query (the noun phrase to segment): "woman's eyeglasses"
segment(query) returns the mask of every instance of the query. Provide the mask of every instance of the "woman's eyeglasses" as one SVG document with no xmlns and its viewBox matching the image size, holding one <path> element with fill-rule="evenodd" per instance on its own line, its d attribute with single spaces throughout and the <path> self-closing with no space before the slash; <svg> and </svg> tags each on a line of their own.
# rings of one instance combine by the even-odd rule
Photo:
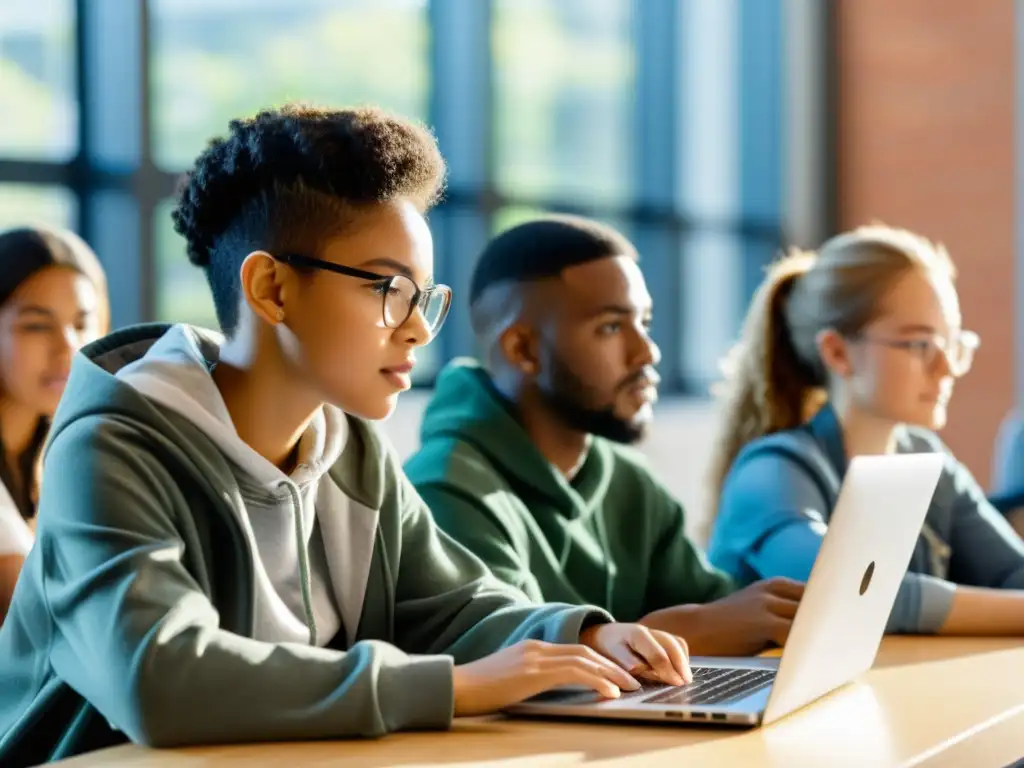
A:
<svg viewBox="0 0 1024 768">
<path fill-rule="evenodd" d="M 953 376 L 960 377 L 966 374 L 972 366 L 975 353 L 980 345 L 980 336 L 972 331 L 963 330 L 955 334 L 949 339 L 938 336 L 916 339 L 888 339 L 873 337 L 865 338 L 867 341 L 896 349 L 904 350 L 918 357 L 929 371 L 935 364 L 940 354 L 944 355 Z"/>
<path fill-rule="evenodd" d="M 422 289 L 409 277 L 403 274 L 385 275 L 341 265 L 324 260 L 299 254 L 284 254 L 273 257 L 279 261 L 294 267 L 318 269 L 373 282 L 382 299 L 382 313 L 386 327 L 394 329 L 402 327 L 418 307 L 432 339 L 436 336 L 448 313 L 451 303 L 452 292 L 450 287 L 438 284 Z"/>
</svg>

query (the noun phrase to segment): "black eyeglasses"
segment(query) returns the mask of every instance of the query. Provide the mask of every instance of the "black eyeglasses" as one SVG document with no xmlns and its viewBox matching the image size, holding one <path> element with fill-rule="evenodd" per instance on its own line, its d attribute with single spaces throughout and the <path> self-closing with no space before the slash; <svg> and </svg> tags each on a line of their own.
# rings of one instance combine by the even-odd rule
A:
<svg viewBox="0 0 1024 768">
<path fill-rule="evenodd" d="M 438 284 L 422 289 L 409 277 L 403 274 L 386 275 L 340 265 L 332 262 L 300 254 L 284 254 L 273 256 L 276 260 L 294 267 L 318 269 L 356 278 L 372 281 L 382 297 L 382 312 L 385 325 L 393 329 L 400 328 L 408 321 L 415 309 L 419 308 L 431 339 L 435 337 L 447 316 L 451 303 L 452 292 L 450 287 Z"/>
</svg>

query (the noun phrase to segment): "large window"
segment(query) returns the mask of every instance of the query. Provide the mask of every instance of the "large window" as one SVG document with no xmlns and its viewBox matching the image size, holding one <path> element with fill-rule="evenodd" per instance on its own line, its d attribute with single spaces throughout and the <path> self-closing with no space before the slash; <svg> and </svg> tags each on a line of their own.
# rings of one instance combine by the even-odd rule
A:
<svg viewBox="0 0 1024 768">
<path fill-rule="evenodd" d="M 158 165 L 173 170 L 188 166 L 210 137 L 224 132 L 230 119 L 290 100 L 329 105 L 374 103 L 412 117 L 426 118 L 429 68 L 427 62 L 426 0 L 153 0 L 151 4 L 153 151 Z"/>
<path fill-rule="evenodd" d="M 0 116 L 0 157 L 66 161 L 77 151 L 78 113 L 74 87 L 74 17 L 72 0 L 5 0 L 0 5 Z"/>
<path fill-rule="evenodd" d="M 76 206 L 74 197 L 66 188 L 55 186 L 42 186 L 26 184 L 10 184 L 0 183 L 0 230 L 20 226 L 40 225 L 61 228 L 74 228 L 76 224 L 75 210 Z"/>
<path fill-rule="evenodd" d="M 624 0 L 496 0 L 492 33 L 495 100 L 494 128 L 496 182 L 501 191 L 512 196 L 551 199 L 567 202 L 626 201 L 632 187 L 632 148 L 634 137 L 631 128 L 635 69 L 631 2 Z"/>
<path fill-rule="evenodd" d="M 521 224 L 550 213 L 551 212 L 543 208 L 533 206 L 513 205 L 499 208 L 492 218 L 491 232 L 495 235 Z"/>
<path fill-rule="evenodd" d="M 427 384 L 449 358 L 476 352 L 465 304 L 470 272 L 489 236 L 547 211 L 565 211 L 597 217 L 619 228 L 636 243 L 656 306 L 653 335 L 663 351 L 663 389 L 703 394 L 739 325 L 740 315 L 766 261 L 783 245 L 789 165 L 802 145 L 786 133 L 806 114 L 793 99 L 783 20 L 802 10 L 778 0 L 218 0 L 0 0 L 0 227 L 35 222 L 77 228 L 96 249 L 110 272 L 115 324 L 152 320 L 216 324 L 203 273 L 189 263 L 170 219 L 174 185 L 212 136 L 225 134 L 229 121 L 290 100 L 331 106 L 372 103 L 427 122 L 436 132 L 450 171 L 447 198 L 431 216 L 437 279 L 456 288 L 455 305 L 440 338 L 420 355 L 419 382 Z"/>
</svg>

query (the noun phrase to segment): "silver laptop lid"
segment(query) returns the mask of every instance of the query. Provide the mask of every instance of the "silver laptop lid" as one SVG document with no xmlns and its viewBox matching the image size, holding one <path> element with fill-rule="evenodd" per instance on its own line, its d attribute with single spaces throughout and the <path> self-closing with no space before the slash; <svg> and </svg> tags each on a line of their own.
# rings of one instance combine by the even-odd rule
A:
<svg viewBox="0 0 1024 768">
<path fill-rule="evenodd" d="M 854 457 L 849 464 L 840 493 L 786 644 L 784 655 L 764 714 L 763 723 L 775 721 L 859 676 L 872 667 L 893 605 L 942 472 L 945 456 L 939 453 Z"/>
</svg>

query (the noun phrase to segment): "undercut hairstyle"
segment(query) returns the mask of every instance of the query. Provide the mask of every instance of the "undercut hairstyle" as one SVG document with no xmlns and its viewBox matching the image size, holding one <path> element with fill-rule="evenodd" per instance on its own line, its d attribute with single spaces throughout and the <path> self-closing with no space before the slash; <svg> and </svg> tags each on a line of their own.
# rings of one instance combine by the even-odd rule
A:
<svg viewBox="0 0 1024 768">
<path fill-rule="evenodd" d="M 506 230 L 490 241 L 478 259 L 471 280 L 469 300 L 471 305 L 491 286 L 506 283 L 525 283 L 558 276 L 567 268 L 607 257 L 623 255 L 637 259 L 636 250 L 627 238 L 613 228 L 595 220 L 570 215 L 551 215 L 524 223 Z"/>
<path fill-rule="evenodd" d="M 531 300 L 530 289 L 543 281 L 558 277 L 565 269 L 597 260 L 622 255 L 638 260 L 636 249 L 626 237 L 610 226 L 594 220 L 571 215 L 549 215 L 508 229 L 490 241 L 478 259 L 471 279 L 470 292 L 470 318 L 477 341 L 484 351 L 486 364 L 491 367 L 497 362 L 495 356 L 498 339 L 507 327 L 521 318 L 540 302 Z"/>
<path fill-rule="evenodd" d="M 317 254 L 328 240 L 341 234 L 359 210 L 399 199 L 409 200 L 424 214 L 438 201 L 444 187 L 445 165 L 431 131 L 421 125 L 373 107 L 336 110 L 290 105 L 260 112 L 253 117 L 231 121 L 227 136 L 212 140 L 185 179 L 172 217 L 175 229 L 186 239 L 188 260 L 205 270 L 221 329 L 230 337 L 236 329 L 241 298 L 240 271 L 243 260 L 252 252 Z"/>
</svg>

